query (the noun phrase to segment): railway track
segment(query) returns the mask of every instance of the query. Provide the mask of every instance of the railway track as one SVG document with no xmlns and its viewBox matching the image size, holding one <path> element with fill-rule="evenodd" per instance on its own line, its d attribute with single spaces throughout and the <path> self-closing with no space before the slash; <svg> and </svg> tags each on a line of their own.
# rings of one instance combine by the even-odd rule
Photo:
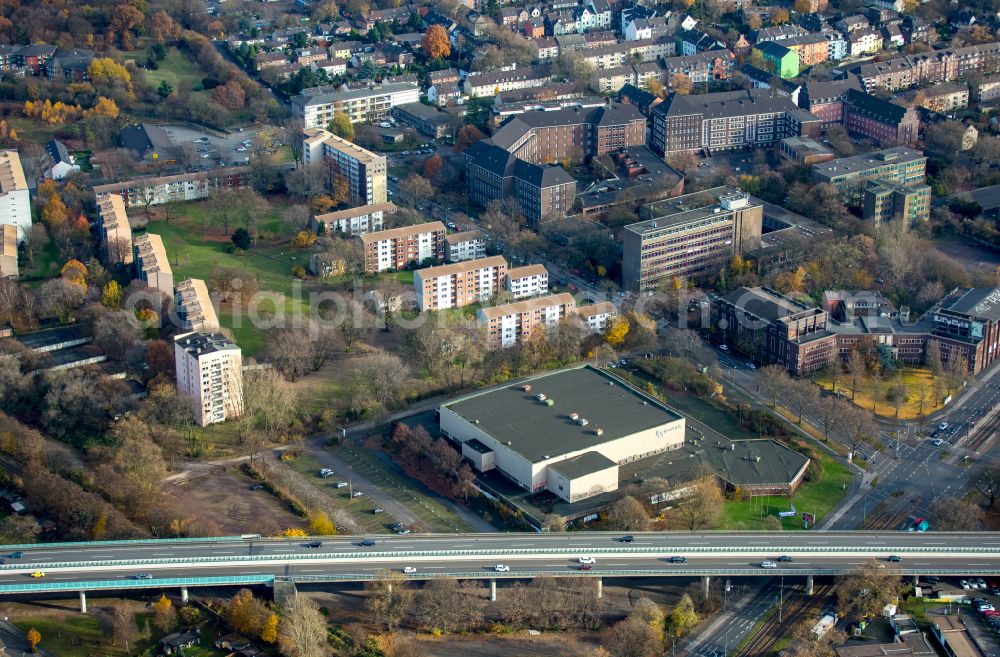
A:
<svg viewBox="0 0 1000 657">
<path fill-rule="evenodd" d="M 905 521 L 909 519 L 911 510 L 919 507 L 922 498 L 916 497 L 915 501 L 905 500 L 901 497 L 897 498 L 890 497 L 881 503 L 867 518 L 862 528 L 874 530 L 897 530 L 901 528 Z"/>
<path fill-rule="evenodd" d="M 985 421 L 973 428 L 972 432 L 968 440 L 962 442 L 959 446 L 975 452 L 979 452 L 983 451 L 997 434 L 1000 433 L 1000 414 L 994 414 Z"/>
<path fill-rule="evenodd" d="M 826 599 L 831 593 L 833 589 L 833 584 L 822 584 L 815 589 L 814 595 L 808 596 L 798 589 L 786 599 L 781 615 L 774 613 L 763 623 L 752 632 L 744 645 L 733 657 L 765 657 L 772 654 L 775 646 L 781 638 L 785 636 L 790 628 L 809 615 L 819 610 Z"/>
</svg>

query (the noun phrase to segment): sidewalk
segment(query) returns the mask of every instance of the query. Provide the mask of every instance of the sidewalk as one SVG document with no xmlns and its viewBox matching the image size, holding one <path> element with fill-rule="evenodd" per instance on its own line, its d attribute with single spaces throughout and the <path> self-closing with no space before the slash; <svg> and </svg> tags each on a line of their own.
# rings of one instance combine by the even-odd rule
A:
<svg viewBox="0 0 1000 657">
<path fill-rule="evenodd" d="M 848 512 L 856 503 L 864 498 L 872 489 L 871 482 L 877 475 L 871 472 L 865 471 L 859 488 L 851 497 L 844 501 L 839 505 L 813 528 L 818 531 L 827 530 Z"/>
</svg>

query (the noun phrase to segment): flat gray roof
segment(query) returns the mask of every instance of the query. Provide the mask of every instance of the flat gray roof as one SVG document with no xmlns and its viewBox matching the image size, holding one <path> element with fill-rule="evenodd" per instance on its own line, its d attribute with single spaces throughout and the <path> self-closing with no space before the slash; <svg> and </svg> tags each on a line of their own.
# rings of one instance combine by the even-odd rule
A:
<svg viewBox="0 0 1000 657">
<path fill-rule="evenodd" d="M 533 463 L 571 452 L 587 450 L 616 439 L 679 420 L 682 418 L 652 398 L 606 372 L 587 366 L 559 371 L 488 389 L 442 405 L 471 423 L 478 423 L 476 427 Z M 569 417 L 574 411 L 588 420 L 587 426 L 581 426 Z M 553 401 L 552 407 L 536 398 L 541 393 Z M 595 435 L 596 428 L 603 428 L 603 436 Z M 532 387 L 530 391 L 523 390 L 526 383 Z"/>
<path fill-rule="evenodd" d="M 602 471 L 617 466 L 616 462 L 595 451 L 590 451 L 567 459 L 550 466 L 554 470 L 571 480 L 596 472 Z"/>
</svg>

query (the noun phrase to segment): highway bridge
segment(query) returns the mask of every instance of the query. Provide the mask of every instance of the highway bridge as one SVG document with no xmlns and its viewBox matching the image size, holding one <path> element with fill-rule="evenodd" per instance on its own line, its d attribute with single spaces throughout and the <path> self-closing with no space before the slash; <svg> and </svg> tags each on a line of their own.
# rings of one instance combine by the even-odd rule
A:
<svg viewBox="0 0 1000 657">
<path fill-rule="evenodd" d="M 189 587 L 233 585 L 290 585 L 313 582 L 350 582 L 374 579 L 385 570 L 416 569 L 405 577 L 416 580 L 442 578 L 491 580 L 494 598 L 496 578 L 528 579 L 538 576 L 635 577 L 703 577 L 724 576 L 798 576 L 811 583 L 813 575 L 841 575 L 872 559 L 909 575 L 1000 576 L 1000 533 L 856 532 L 646 532 L 633 534 L 631 542 L 623 542 L 621 533 L 598 532 L 546 534 L 526 533 L 386 536 L 336 536 L 317 539 L 276 539 L 257 536 L 17 545 L 0 546 L 0 593 L 25 595 L 58 592 L 79 592 L 84 610 L 86 591 L 180 588 L 185 599 Z M 591 557 L 596 561 L 588 571 L 580 569 L 580 557 Z M 762 561 L 775 561 L 778 568 L 762 568 Z M 495 572 L 498 563 L 510 567 L 508 572 Z M 684 563 L 671 562 L 672 557 L 685 557 Z M 900 563 L 889 563 L 889 556 L 900 557 Z M 776 561 L 782 554 L 792 561 Z"/>
</svg>

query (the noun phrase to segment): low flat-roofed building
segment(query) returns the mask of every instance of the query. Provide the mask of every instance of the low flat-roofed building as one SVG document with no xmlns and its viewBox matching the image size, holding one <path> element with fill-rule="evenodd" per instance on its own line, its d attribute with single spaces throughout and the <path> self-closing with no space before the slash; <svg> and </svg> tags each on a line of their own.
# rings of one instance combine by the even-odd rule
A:
<svg viewBox="0 0 1000 657">
<path fill-rule="evenodd" d="M 17 227 L 9 224 L 2 224 L 0 227 L 0 278 L 18 278 L 19 274 L 18 261 L 17 236 Z"/>
<path fill-rule="evenodd" d="M 415 102 L 396 106 L 392 110 L 392 114 L 401 121 L 412 126 L 421 133 L 433 139 L 438 139 L 448 136 L 451 131 L 451 115 L 433 106 L 423 104 L 419 102 Z"/>
<path fill-rule="evenodd" d="M 175 296 L 175 309 L 180 326 L 185 330 L 211 333 L 219 330 L 219 322 L 205 282 L 200 279 L 188 278 L 177 285 Z"/>
<path fill-rule="evenodd" d="M 507 270 L 506 289 L 512 293 L 513 299 L 521 299 L 540 295 L 548 292 L 548 272 L 543 264 L 531 264 Z"/>
<path fill-rule="evenodd" d="M 445 240 L 445 260 L 450 263 L 485 258 L 486 254 L 485 238 L 479 229 L 447 234 Z"/>
<path fill-rule="evenodd" d="M 161 238 L 158 234 L 144 233 L 133 237 L 133 257 L 136 270 L 136 276 L 148 287 L 157 290 L 168 297 L 172 297 L 174 292 L 174 284 L 172 270 Z"/>
<path fill-rule="evenodd" d="M 935 614 L 927 614 L 924 619 L 930 624 L 930 634 L 934 636 L 950 657 L 987 657 L 972 638 L 963 618 L 957 615 Z"/>
<path fill-rule="evenodd" d="M 835 648 L 836 654 L 840 657 L 913 657 L 928 656 L 933 657 L 937 655 L 936 651 L 931 646 L 923 634 L 919 633 L 896 635 L 896 641 L 889 643 L 874 643 L 843 646 Z"/>
<path fill-rule="evenodd" d="M 534 332 L 554 326 L 567 316 L 575 312 L 576 304 L 572 295 L 564 293 L 536 297 L 507 304 L 483 308 L 478 311 L 478 320 L 486 327 L 489 344 L 495 348 L 506 348 L 528 339 Z"/>
<path fill-rule="evenodd" d="M 618 489 L 618 466 L 650 455 L 680 448 L 684 443 L 684 419 L 658 401 L 610 374 L 586 365 L 539 375 L 515 384 L 507 384 L 477 392 L 443 404 L 440 408 L 441 430 L 452 440 L 461 444 L 463 453 L 481 471 L 497 470 L 520 487 L 533 492 L 548 490 L 562 499 L 571 502 Z"/>
<path fill-rule="evenodd" d="M 317 215 L 310 221 L 314 230 L 321 230 L 329 234 L 340 233 L 346 235 L 359 235 L 383 230 L 385 216 L 396 211 L 396 205 L 390 202 L 367 205 Z"/>
<path fill-rule="evenodd" d="M 117 194 L 109 194 L 98 199 L 98 227 L 102 251 L 108 266 L 123 265 L 130 265 L 133 261 L 132 232 L 127 213 L 124 198 Z"/>
<path fill-rule="evenodd" d="M 833 150 L 820 142 L 809 137 L 799 136 L 783 138 L 779 143 L 779 155 L 784 159 L 801 164 L 809 165 L 833 160 L 836 156 Z"/>
<path fill-rule="evenodd" d="M 603 301 L 581 306 L 577 308 L 576 314 L 588 328 L 590 332 L 595 334 L 602 333 L 606 330 L 609 323 L 618 316 L 618 311 L 612 302 L 608 301 Z"/>
</svg>

